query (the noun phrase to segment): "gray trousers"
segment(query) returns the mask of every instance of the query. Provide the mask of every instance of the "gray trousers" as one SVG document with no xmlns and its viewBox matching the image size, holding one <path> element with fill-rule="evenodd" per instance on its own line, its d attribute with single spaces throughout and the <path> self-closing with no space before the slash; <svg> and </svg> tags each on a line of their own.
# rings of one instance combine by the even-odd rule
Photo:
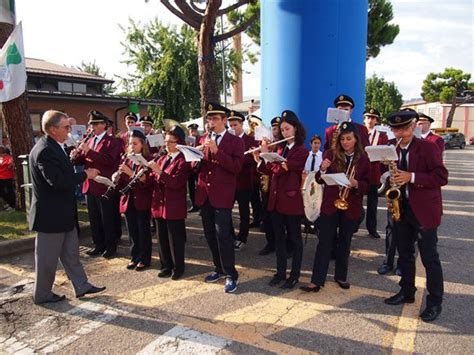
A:
<svg viewBox="0 0 474 355">
<path fill-rule="evenodd" d="M 79 244 L 77 231 L 75 227 L 72 231 L 60 233 L 46 233 L 38 232 L 35 244 L 35 271 L 36 269 L 33 297 L 35 303 L 41 303 L 49 300 L 53 297 L 52 288 L 54 283 L 56 271 L 59 259 L 64 268 L 67 275 L 73 286 L 76 295 L 80 294 L 90 289 L 92 285 L 89 283 L 83 267 L 79 258 Z"/>
</svg>

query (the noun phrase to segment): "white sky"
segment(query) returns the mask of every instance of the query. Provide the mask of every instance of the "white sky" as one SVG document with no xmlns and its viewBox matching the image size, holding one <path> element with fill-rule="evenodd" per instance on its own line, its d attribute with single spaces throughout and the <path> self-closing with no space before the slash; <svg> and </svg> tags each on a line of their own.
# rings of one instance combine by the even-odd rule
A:
<svg viewBox="0 0 474 355">
<path fill-rule="evenodd" d="M 182 22 L 161 5 L 158 0 L 151 0 L 147 3 L 143 0 L 84 0 L 80 1 L 50 0 L 16 0 L 17 21 L 23 21 L 25 51 L 27 56 L 70 66 L 78 65 L 83 61 L 95 61 L 110 79 L 115 74 L 123 76 L 129 70 L 125 64 L 119 63 L 123 58 L 123 50 L 120 43 L 125 37 L 118 24 L 127 25 L 129 17 L 138 22 L 146 23 L 155 16 L 167 24 L 178 24 Z M 473 41 L 474 32 L 473 23 L 474 5 L 473 0 L 392 0 L 395 18 L 394 22 L 400 25 L 401 30 L 393 45 L 383 48 L 380 55 L 375 59 L 370 60 L 367 65 L 367 77 L 375 73 L 396 84 L 406 100 L 420 95 L 422 82 L 428 72 L 439 71 L 450 66 L 472 73 L 474 68 Z M 260 89 L 260 69 L 258 64 L 244 66 L 244 97 L 258 97 Z"/>
</svg>

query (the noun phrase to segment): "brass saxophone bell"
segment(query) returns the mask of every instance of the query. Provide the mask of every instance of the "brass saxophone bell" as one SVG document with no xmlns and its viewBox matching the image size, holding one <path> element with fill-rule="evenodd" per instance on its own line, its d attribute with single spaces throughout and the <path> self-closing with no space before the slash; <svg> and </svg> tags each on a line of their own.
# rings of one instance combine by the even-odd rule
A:
<svg viewBox="0 0 474 355">
<path fill-rule="evenodd" d="M 334 200 L 334 205 L 337 209 L 345 211 L 346 209 L 347 211 L 349 207 L 349 203 L 344 199 L 339 199 L 341 198 Z"/>
</svg>

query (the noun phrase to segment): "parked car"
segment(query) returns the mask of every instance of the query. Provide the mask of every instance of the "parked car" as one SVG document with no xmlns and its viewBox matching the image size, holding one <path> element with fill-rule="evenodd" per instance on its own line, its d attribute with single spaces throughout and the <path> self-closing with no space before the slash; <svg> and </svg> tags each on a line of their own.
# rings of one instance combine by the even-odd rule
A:
<svg viewBox="0 0 474 355">
<path fill-rule="evenodd" d="M 455 147 L 459 147 L 460 149 L 464 149 L 466 145 L 465 137 L 463 133 L 448 133 L 444 135 L 442 135 L 445 143 L 445 149 L 453 148 Z"/>
<path fill-rule="evenodd" d="M 474 145 L 474 136 L 472 136 L 469 141 L 470 145 Z"/>
</svg>

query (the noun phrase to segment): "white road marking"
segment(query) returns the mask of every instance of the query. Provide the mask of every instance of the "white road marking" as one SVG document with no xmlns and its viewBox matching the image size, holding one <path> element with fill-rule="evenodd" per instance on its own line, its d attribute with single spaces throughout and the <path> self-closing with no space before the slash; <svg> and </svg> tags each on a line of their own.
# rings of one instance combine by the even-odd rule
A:
<svg viewBox="0 0 474 355">
<path fill-rule="evenodd" d="M 25 330 L 20 332 L 7 340 L 0 338 L 0 352 L 11 353 L 17 353 L 20 349 L 22 354 L 27 354 L 39 352 L 44 353 L 48 353 L 61 350 L 81 337 L 90 333 L 115 319 L 117 316 L 129 313 L 129 308 L 121 306 L 120 308 L 100 303 L 89 301 L 81 304 L 63 313 L 60 313 L 56 316 L 51 316 L 44 318 Z M 72 334 L 65 337 L 54 334 L 59 325 L 60 321 L 72 315 L 73 319 L 68 318 L 67 322 L 78 326 L 78 329 Z"/>
<path fill-rule="evenodd" d="M 232 341 L 223 338 L 193 330 L 189 328 L 181 326 L 175 326 L 152 342 L 136 354 L 142 355 L 155 354 L 216 354 L 223 349 L 231 345 Z"/>
</svg>

